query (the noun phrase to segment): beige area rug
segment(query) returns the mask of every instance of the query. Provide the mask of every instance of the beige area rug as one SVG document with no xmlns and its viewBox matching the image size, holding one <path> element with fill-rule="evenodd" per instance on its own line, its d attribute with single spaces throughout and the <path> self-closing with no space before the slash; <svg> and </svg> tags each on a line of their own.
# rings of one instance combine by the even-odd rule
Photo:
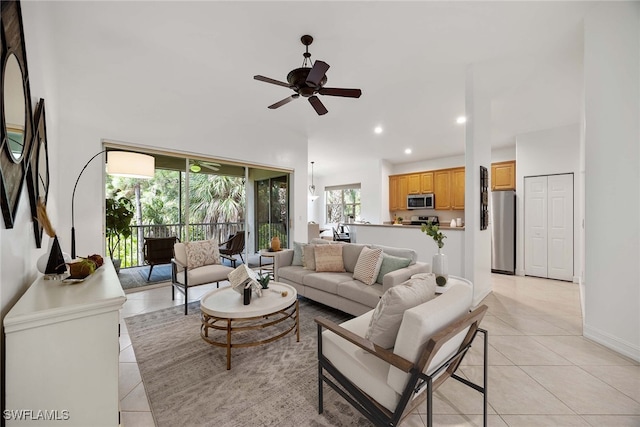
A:
<svg viewBox="0 0 640 427">
<path fill-rule="evenodd" d="M 226 371 L 226 349 L 207 344 L 200 336 L 200 318 L 199 303 L 191 303 L 187 317 L 183 313 L 183 307 L 176 307 L 127 318 L 126 322 L 154 418 L 158 426 L 204 426 L 227 427 L 290 426 L 370 426 L 370 422 L 328 386 L 324 386 L 324 414 L 318 415 L 317 344 L 317 331 L 314 317 L 321 316 L 340 322 L 350 317 L 344 313 L 301 299 L 300 304 L 300 342 L 296 342 L 295 334 L 262 346 L 232 350 L 232 370 Z"/>
</svg>

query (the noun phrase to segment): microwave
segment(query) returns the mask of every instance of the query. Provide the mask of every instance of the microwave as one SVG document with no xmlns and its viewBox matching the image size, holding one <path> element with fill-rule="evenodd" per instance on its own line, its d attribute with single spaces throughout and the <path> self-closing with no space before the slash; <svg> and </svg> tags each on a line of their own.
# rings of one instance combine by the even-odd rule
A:
<svg viewBox="0 0 640 427">
<path fill-rule="evenodd" d="M 411 195 L 407 195 L 407 210 L 420 209 L 435 209 L 435 201 L 434 194 L 430 193 L 431 194 Z"/>
</svg>

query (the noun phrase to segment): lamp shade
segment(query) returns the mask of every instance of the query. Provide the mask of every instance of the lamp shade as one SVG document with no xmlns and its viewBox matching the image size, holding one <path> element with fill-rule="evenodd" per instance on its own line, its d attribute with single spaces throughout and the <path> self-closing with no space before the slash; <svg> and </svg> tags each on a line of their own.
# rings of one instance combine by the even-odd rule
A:
<svg viewBox="0 0 640 427">
<path fill-rule="evenodd" d="M 155 160 L 153 156 L 138 153 L 122 151 L 109 151 L 107 154 L 107 173 L 111 175 L 136 178 L 151 178 L 154 176 L 155 168 Z"/>
</svg>

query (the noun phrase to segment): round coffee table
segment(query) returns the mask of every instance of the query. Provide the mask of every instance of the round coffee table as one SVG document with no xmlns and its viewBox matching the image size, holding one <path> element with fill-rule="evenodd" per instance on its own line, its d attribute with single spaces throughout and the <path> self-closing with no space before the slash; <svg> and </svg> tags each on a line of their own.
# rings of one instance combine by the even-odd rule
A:
<svg viewBox="0 0 640 427">
<path fill-rule="evenodd" d="M 201 310 L 201 337 L 207 342 L 213 345 L 226 348 L 227 354 L 227 370 L 231 369 L 231 349 L 256 346 L 274 341 L 285 336 L 295 330 L 298 343 L 300 338 L 299 327 L 299 305 L 295 288 L 287 284 L 271 281 L 268 289 L 262 291 L 261 298 L 253 294 L 249 305 L 243 305 L 243 296 L 230 287 L 226 287 L 213 290 L 202 297 L 200 306 Z M 269 331 L 270 329 L 277 331 L 259 340 L 247 341 L 233 341 L 239 332 L 254 331 Z M 221 342 L 208 336 L 210 329 L 226 332 L 226 340 Z M 283 322 L 290 322 L 282 327 L 275 327 Z"/>
</svg>

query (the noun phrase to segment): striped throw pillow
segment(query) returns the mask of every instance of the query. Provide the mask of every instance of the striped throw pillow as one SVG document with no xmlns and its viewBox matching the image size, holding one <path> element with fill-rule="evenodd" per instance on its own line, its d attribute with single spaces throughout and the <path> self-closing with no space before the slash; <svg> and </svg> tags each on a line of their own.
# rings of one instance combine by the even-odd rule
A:
<svg viewBox="0 0 640 427">
<path fill-rule="evenodd" d="M 372 249 L 364 246 L 359 256 L 356 265 L 354 269 L 353 278 L 359 280 L 368 285 L 372 285 L 375 283 L 382 264 L 383 257 L 381 248 Z"/>
</svg>

